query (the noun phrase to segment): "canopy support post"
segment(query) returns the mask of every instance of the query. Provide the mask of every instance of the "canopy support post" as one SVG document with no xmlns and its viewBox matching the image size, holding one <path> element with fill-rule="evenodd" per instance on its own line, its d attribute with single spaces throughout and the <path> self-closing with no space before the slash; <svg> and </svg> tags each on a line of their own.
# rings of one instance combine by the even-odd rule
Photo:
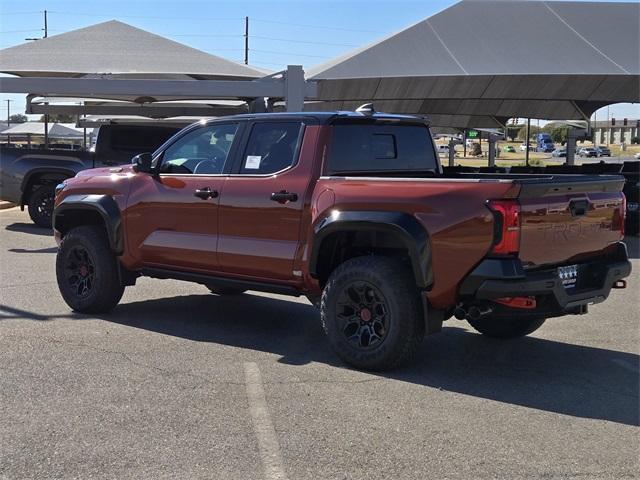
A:
<svg viewBox="0 0 640 480">
<path fill-rule="evenodd" d="M 300 112 L 304 110 L 305 86 L 304 72 L 301 65 L 288 65 L 285 74 L 285 99 L 284 97 L 287 112 Z"/>
</svg>

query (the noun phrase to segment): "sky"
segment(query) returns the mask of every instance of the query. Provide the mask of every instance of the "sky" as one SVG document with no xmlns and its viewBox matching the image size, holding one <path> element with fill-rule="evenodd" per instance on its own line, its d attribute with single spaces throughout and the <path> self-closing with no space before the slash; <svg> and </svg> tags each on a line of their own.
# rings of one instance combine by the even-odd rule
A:
<svg viewBox="0 0 640 480">
<path fill-rule="evenodd" d="M 243 59 L 245 15 L 249 17 L 249 63 L 262 69 L 277 71 L 285 68 L 287 64 L 301 64 L 307 69 L 356 48 L 373 42 L 413 24 L 454 4 L 456 0 L 264 0 L 260 1 L 226 0 L 25 0 L 18 2 L 11 0 L 0 0 L 0 49 L 25 43 L 24 39 L 43 36 L 43 10 L 48 10 L 48 32 L 50 36 L 113 19 L 121 21 L 201 50 L 242 63 Z M 25 106 L 24 95 L 2 94 L 0 98 L 0 118 L 5 119 L 7 111 L 6 100 L 11 99 L 11 113 L 24 113 Z M 640 104 L 618 104 L 610 107 L 610 116 L 617 118 L 640 118 Z M 606 108 L 596 112 L 597 119 L 606 119 Z"/>
</svg>

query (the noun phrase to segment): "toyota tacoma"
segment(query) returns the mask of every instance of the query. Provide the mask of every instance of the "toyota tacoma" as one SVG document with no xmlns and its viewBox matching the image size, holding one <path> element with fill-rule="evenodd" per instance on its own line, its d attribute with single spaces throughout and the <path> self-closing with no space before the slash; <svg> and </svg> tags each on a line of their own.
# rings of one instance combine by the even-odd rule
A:
<svg viewBox="0 0 640 480">
<path fill-rule="evenodd" d="M 444 319 L 466 319 L 476 330 L 488 336 L 506 339 L 530 334 L 551 317 L 587 313 L 588 306 L 606 300 L 612 288 L 624 288 L 631 268 L 623 242 L 625 212 L 624 177 L 613 175 L 530 175 L 443 173 L 426 119 L 416 117 L 366 112 L 248 114 L 205 121 L 184 128 L 153 153 L 136 155 L 131 165 L 83 171 L 57 186 L 53 219 L 54 233 L 59 246 L 55 268 L 62 298 L 77 312 L 106 312 L 118 305 L 125 287 L 134 284 L 138 276 L 178 279 L 203 284 L 217 295 L 236 295 L 252 290 L 307 297 L 320 309 L 322 326 L 333 349 L 348 364 L 365 370 L 389 369 L 408 361 L 425 335 L 440 331 Z"/>
</svg>

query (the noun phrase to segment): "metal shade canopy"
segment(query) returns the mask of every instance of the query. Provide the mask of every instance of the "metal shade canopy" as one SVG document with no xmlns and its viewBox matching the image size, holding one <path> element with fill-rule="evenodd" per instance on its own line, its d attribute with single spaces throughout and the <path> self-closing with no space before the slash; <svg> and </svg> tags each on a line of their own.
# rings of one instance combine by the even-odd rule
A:
<svg viewBox="0 0 640 480">
<path fill-rule="evenodd" d="M 38 96 L 55 97 L 74 97 L 83 101 L 100 100 L 116 100 L 130 104 L 120 104 L 121 109 L 114 110 L 115 105 L 95 103 L 85 111 L 78 107 L 74 113 L 139 115 L 143 113 L 139 107 L 143 105 L 151 116 L 158 117 L 185 115 L 215 115 L 241 112 L 261 106 L 254 100 L 266 97 L 281 98 L 285 100 L 288 110 L 301 110 L 305 95 L 315 95 L 315 85 L 306 83 L 301 66 L 289 65 L 286 70 L 273 74 L 215 56 L 117 21 L 110 21 L 25 44 L 0 50 L 0 72 L 17 77 L 0 77 L 0 93 L 30 93 L 27 111 L 32 114 L 30 99 Z M 200 106 L 184 105 L 181 111 L 154 103 L 185 100 L 202 100 Z M 241 100 L 247 104 L 236 108 L 220 105 L 214 101 L 221 99 Z M 69 110 L 68 106 L 60 105 L 56 107 L 33 107 L 45 113 L 61 113 Z"/>
<path fill-rule="evenodd" d="M 536 1 L 464 0 L 447 9 L 381 41 L 354 51 L 310 70 L 307 78 L 318 82 L 318 99 L 323 102 L 309 107 L 315 110 L 350 110 L 367 101 L 374 101 L 377 110 L 401 113 L 428 114 L 434 125 L 466 127 L 499 126 L 511 117 L 525 117 L 555 119 L 588 119 L 595 110 L 607 104 L 640 101 L 640 3 Z"/>
<path fill-rule="evenodd" d="M 11 127 L 3 131 L 1 134 L 7 136 L 18 136 L 35 135 L 44 136 L 45 132 L 45 124 L 42 122 L 25 122 Z M 69 124 L 52 123 L 48 125 L 48 136 L 52 138 L 82 138 L 83 134 L 82 130 L 75 129 L 73 125 Z"/>
<path fill-rule="evenodd" d="M 65 77 L 75 77 L 107 74 L 130 78 L 201 79 L 217 80 L 230 79 L 254 79 L 264 76 L 266 72 L 207 53 L 115 20 L 106 22 L 1 50 L 0 55 L 0 71 L 18 76 Z"/>
</svg>

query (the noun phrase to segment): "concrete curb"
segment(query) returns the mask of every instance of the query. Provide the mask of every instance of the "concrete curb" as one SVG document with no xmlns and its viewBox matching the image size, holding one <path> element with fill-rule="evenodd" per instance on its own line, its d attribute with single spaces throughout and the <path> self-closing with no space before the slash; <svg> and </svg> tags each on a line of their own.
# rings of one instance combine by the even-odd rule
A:
<svg viewBox="0 0 640 480">
<path fill-rule="evenodd" d="M 10 202 L 4 201 L 0 201 L 0 210 L 2 210 L 12 208 L 18 206 L 15 204 Z"/>
</svg>

